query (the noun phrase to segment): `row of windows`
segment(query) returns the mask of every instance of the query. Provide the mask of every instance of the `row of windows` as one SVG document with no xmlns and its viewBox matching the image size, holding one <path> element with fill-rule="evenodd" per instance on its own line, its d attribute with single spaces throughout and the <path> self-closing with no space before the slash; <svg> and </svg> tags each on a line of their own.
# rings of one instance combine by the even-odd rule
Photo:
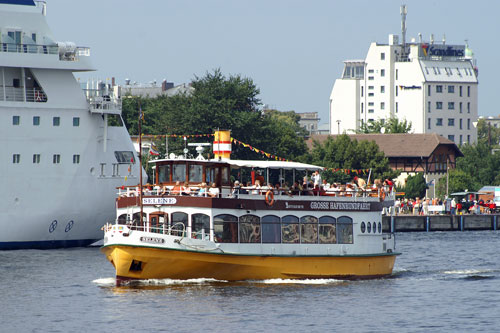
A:
<svg viewBox="0 0 500 333">
<path fill-rule="evenodd" d="M 32 122 L 34 126 L 39 126 L 41 121 L 40 116 L 33 116 L 33 118 Z M 20 120 L 21 122 L 20 116 L 13 116 L 12 120 L 12 124 L 15 125 L 20 125 Z M 52 121 L 53 126 L 60 126 L 60 117 L 54 117 L 53 116 Z M 77 128 L 80 124 L 80 118 L 78 117 L 73 117 L 73 126 Z"/>
<path fill-rule="evenodd" d="M 443 102 L 439 101 L 437 101 L 436 100 L 435 105 L 436 110 L 442 110 L 443 108 Z M 455 110 L 455 102 L 448 102 L 448 110 Z M 429 114 L 432 110 L 432 106 L 431 101 L 428 101 L 427 106 L 427 110 Z M 463 113 L 463 103 L 461 102 L 459 102 L 459 112 L 462 113 Z M 467 102 L 467 113 L 470 113 L 471 109 L 470 102 Z"/>
<path fill-rule="evenodd" d="M 448 126 L 452 127 L 455 126 L 455 118 L 448 118 Z M 443 118 L 436 118 L 436 126 L 443 126 Z M 471 128 L 471 119 L 467 119 L 467 130 L 470 130 Z M 463 120 L 461 117 L 459 120 L 459 129 L 463 129 Z M 431 118 L 428 118 L 428 129 L 431 129 Z"/>
<path fill-rule="evenodd" d="M 368 233 L 374 232 L 372 233 L 382 233 L 382 226 L 381 222 L 378 222 L 378 229 L 377 227 L 377 223 L 375 222 L 373 222 L 373 230 L 372 228 L 372 224 L 371 222 L 367 222 L 365 225 L 365 222 L 362 222 L 360 226 L 361 232 L 363 233 L 367 232 Z"/>
<path fill-rule="evenodd" d="M 473 76 L 473 72 L 472 69 L 468 68 L 462 68 L 462 69 L 466 76 Z M 452 68 L 448 67 L 444 67 L 444 70 L 445 72 L 448 76 L 453 75 L 453 71 Z M 441 73 L 440 67 L 436 67 L 434 66 L 432 67 L 434 75 L 440 75 Z M 462 73 L 460 69 L 457 66 L 456 68 L 457 74 L 461 77 L 462 77 Z M 426 74 L 429 74 L 430 72 L 428 67 L 425 67 Z"/>
<path fill-rule="evenodd" d="M 289 215 L 281 217 L 274 215 L 268 215 L 261 217 L 249 214 L 238 217 L 230 214 L 222 214 L 214 217 L 213 224 L 214 241 L 222 243 L 262 243 L 311 244 L 353 244 L 353 221 L 351 217 L 343 216 L 336 218 L 329 216 L 323 216 L 319 218 L 309 215 L 300 217 Z M 189 215 L 180 211 L 170 214 L 170 219 L 167 213 L 159 212 L 150 214 L 151 227 L 161 233 L 160 229 L 168 226 L 169 230 L 187 230 L 189 223 Z M 210 217 L 205 214 L 192 214 L 190 223 L 193 238 L 199 238 L 202 229 L 208 235 L 210 228 Z M 125 224 L 127 217 L 125 213 L 118 218 L 118 223 Z M 134 222 L 139 220 L 140 212 L 133 215 Z"/>
<path fill-rule="evenodd" d="M 53 154 L 52 158 L 53 164 L 60 164 L 61 162 L 61 155 L 59 154 Z M 39 164 L 41 160 L 41 154 L 33 154 L 32 160 L 34 165 L 35 164 Z M 17 164 L 21 163 L 21 155 L 19 154 L 13 154 L 13 159 L 12 157 L 13 164 Z M 79 164 L 80 162 L 80 156 L 79 154 L 75 154 L 74 156 L 73 154 L 73 164 Z"/>
<path fill-rule="evenodd" d="M 455 92 L 455 86 L 453 85 L 448 85 L 447 88 L 448 93 L 450 94 L 454 94 Z M 443 85 L 436 85 L 435 88 L 435 92 L 438 93 L 443 93 Z M 459 96 L 462 97 L 463 97 L 463 86 L 459 86 Z M 428 85 L 428 96 L 431 96 L 432 89 L 432 85 Z M 470 97 L 471 87 L 469 86 L 467 86 L 467 97 Z"/>
</svg>

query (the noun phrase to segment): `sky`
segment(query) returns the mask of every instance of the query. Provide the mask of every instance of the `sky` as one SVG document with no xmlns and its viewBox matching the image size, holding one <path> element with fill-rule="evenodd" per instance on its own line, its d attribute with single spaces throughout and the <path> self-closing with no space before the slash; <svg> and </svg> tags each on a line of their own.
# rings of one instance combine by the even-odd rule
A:
<svg viewBox="0 0 500 333">
<path fill-rule="evenodd" d="M 329 98 L 334 82 L 341 75 L 344 60 L 365 58 L 371 42 L 388 43 L 388 34 L 401 34 L 400 4 L 407 4 L 407 41 L 417 38 L 420 32 L 426 42 L 433 33 L 436 42 L 441 41 L 445 34 L 447 44 L 464 44 L 466 39 L 475 55 L 479 70 L 479 116 L 496 116 L 500 114 L 496 103 L 498 68 L 494 62 L 500 52 L 494 33 L 500 32 L 500 1 L 428 0 L 399 1 L 395 0 L 323 0 L 296 1 L 292 0 L 149 0 L 145 1 L 119 0 L 47 0 L 47 19 L 56 41 L 73 41 L 79 46 L 91 47 L 92 62 L 97 71 L 86 75 L 76 74 L 83 80 L 90 78 L 103 79 L 115 77 L 118 84 L 124 84 L 125 79 L 145 84 L 156 80 L 159 84 L 164 78 L 175 84 L 187 83 L 219 68 L 225 76 L 238 75 L 252 79 L 260 91 L 259 97 L 262 103 L 281 111 L 318 112 L 322 123 L 329 123 Z"/>
</svg>

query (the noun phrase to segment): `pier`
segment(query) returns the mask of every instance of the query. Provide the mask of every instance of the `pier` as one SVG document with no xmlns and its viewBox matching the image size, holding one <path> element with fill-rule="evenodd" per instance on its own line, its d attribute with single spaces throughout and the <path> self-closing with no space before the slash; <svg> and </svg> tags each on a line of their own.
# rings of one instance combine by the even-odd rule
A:
<svg viewBox="0 0 500 333">
<path fill-rule="evenodd" d="M 409 215 L 383 216 L 382 224 L 383 224 L 383 232 L 419 232 L 442 231 L 464 231 L 487 230 L 500 230 L 500 214 L 486 214 L 484 215 Z"/>
</svg>

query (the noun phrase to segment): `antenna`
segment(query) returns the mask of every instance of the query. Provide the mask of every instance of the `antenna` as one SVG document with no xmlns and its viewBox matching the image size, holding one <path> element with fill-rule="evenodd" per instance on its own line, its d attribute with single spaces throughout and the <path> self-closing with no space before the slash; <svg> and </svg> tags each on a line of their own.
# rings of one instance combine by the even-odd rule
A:
<svg viewBox="0 0 500 333">
<path fill-rule="evenodd" d="M 404 4 L 400 6 L 401 21 L 402 39 L 403 53 L 404 58 L 406 55 L 406 22 L 407 8 L 405 4 Z"/>
</svg>

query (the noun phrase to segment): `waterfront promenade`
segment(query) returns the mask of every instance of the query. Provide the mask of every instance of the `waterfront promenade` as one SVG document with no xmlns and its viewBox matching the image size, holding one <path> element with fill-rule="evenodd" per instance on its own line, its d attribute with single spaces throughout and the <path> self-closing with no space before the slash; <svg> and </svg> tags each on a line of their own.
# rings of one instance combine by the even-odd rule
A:
<svg viewBox="0 0 500 333">
<path fill-rule="evenodd" d="M 384 232 L 418 232 L 441 231 L 461 231 L 484 230 L 500 230 L 500 214 L 472 214 L 470 215 L 407 215 L 383 216 L 382 224 Z"/>
</svg>

